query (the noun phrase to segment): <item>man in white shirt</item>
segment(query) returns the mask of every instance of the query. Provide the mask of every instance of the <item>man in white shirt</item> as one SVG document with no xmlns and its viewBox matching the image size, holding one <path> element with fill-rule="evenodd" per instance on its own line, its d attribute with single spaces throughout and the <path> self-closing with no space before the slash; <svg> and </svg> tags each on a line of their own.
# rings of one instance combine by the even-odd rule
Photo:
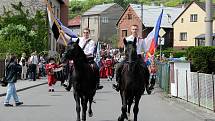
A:
<svg viewBox="0 0 215 121">
<path fill-rule="evenodd" d="M 36 53 L 37 52 L 33 52 L 29 60 L 30 62 L 29 66 L 30 70 L 30 79 L 33 79 L 31 80 L 36 81 L 36 77 L 37 69 L 38 59 Z"/>
<path fill-rule="evenodd" d="M 93 66 L 93 67 L 97 76 L 99 77 L 97 78 L 101 78 L 99 76 L 99 68 L 97 64 L 95 63 L 94 58 L 95 42 L 91 39 L 90 38 L 90 30 L 89 28 L 85 28 L 83 31 L 83 37 L 80 37 L 79 40 L 79 45 L 83 50 L 85 54 L 87 57 L 89 63 L 94 65 Z M 100 85 L 100 81 L 98 82 L 97 83 L 97 89 L 101 89 L 104 87 Z"/>
<path fill-rule="evenodd" d="M 144 63 L 143 57 L 141 55 L 141 51 L 144 50 L 144 39 L 140 38 L 138 35 L 139 28 L 138 25 L 132 25 L 131 28 L 131 32 L 132 34 L 130 36 L 126 37 L 126 40 L 129 41 L 134 41 L 134 38 L 137 38 L 137 43 L 136 41 L 137 49 L 137 54 L 139 58 L 140 62 L 142 62 L 142 63 L 145 69 L 145 67 L 146 67 Z M 113 88 L 117 91 L 119 91 L 120 87 L 119 89 L 120 86 L 119 83 L 121 75 L 120 74 L 122 70 L 125 60 L 124 60 L 118 64 L 116 68 L 116 80 L 117 84 L 115 84 L 117 85 L 113 84 Z M 150 93 L 151 93 L 149 89 L 148 91 L 148 87 L 146 87 L 148 95 Z M 149 76 L 149 73 L 148 74 Z"/>
</svg>

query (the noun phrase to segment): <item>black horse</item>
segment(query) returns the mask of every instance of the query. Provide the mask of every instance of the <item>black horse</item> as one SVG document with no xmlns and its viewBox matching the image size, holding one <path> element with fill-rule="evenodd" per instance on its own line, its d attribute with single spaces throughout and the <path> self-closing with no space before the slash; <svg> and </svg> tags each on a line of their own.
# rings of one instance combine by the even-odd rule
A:
<svg viewBox="0 0 215 121">
<path fill-rule="evenodd" d="M 136 41 L 136 37 L 133 42 L 129 41 L 128 43 L 126 39 L 122 40 L 124 41 L 125 49 L 125 55 L 126 59 L 121 73 L 120 85 L 120 93 L 122 102 L 122 106 L 121 109 L 122 113 L 120 117 L 119 116 L 118 121 L 124 121 L 124 119 L 128 119 L 128 115 L 129 117 L 130 116 L 130 112 L 131 106 L 134 100 L 134 106 L 133 110 L 134 116 L 134 121 L 137 121 L 137 115 L 139 111 L 139 107 L 138 107 L 140 99 L 145 89 L 148 85 L 149 76 L 149 71 L 147 67 L 142 63 L 140 58 L 138 56 L 136 50 L 137 46 L 136 45 L 137 39 Z"/>
<path fill-rule="evenodd" d="M 94 71 L 88 61 L 84 52 L 80 46 L 78 45 L 79 41 L 79 39 L 75 42 L 71 42 L 70 45 L 68 45 L 62 59 L 64 63 L 67 60 L 73 60 L 74 64 L 74 68 L 70 75 L 72 79 L 73 88 L 74 96 L 76 103 L 77 121 L 81 121 L 80 117 L 81 107 L 82 105 L 82 121 L 86 121 L 86 117 L 87 105 L 89 101 L 89 108 L 88 113 L 91 118 L 93 115 L 91 105 L 96 92 L 96 85 L 97 79 L 99 79 L 94 72 Z"/>
</svg>

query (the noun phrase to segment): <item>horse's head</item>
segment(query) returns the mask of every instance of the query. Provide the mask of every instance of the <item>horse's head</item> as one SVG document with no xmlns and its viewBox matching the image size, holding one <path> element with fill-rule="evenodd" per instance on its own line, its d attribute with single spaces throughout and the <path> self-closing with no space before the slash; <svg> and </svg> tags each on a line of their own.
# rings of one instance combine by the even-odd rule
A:
<svg viewBox="0 0 215 121">
<path fill-rule="evenodd" d="M 125 56 L 128 62 L 131 63 L 135 62 L 137 58 L 137 50 L 136 52 L 137 47 L 136 44 L 137 40 L 135 37 L 134 41 L 127 41 L 124 37 L 123 42 L 124 40 L 125 50 Z"/>
<path fill-rule="evenodd" d="M 74 41 L 69 42 L 67 47 L 66 48 L 64 53 L 63 54 L 62 61 L 65 62 L 67 60 L 75 60 L 82 57 L 82 56 L 85 57 L 83 50 L 81 48 L 78 43 L 79 43 L 79 39 L 78 37 L 77 41 L 74 42 Z"/>
</svg>

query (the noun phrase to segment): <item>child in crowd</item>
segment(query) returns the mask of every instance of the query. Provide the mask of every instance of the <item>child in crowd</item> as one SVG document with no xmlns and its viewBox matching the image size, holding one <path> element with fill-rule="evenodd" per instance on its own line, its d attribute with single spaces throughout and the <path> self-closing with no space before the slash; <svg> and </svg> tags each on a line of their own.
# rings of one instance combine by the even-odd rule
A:
<svg viewBox="0 0 215 121">
<path fill-rule="evenodd" d="M 54 76 L 54 71 L 53 70 L 59 67 L 56 63 L 54 58 L 49 58 L 48 63 L 47 65 L 46 63 L 46 70 L 48 77 L 48 82 L 49 90 L 47 91 L 52 92 L 54 92 L 54 86 L 53 88 L 54 84 L 55 86 L 56 80 Z"/>
</svg>

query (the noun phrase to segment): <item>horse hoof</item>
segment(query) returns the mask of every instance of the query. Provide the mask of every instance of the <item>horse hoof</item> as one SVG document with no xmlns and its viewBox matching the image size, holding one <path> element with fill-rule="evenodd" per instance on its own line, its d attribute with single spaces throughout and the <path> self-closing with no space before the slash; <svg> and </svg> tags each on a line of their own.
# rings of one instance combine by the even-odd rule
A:
<svg viewBox="0 0 215 121">
<path fill-rule="evenodd" d="M 118 121 L 124 121 L 124 119 L 120 116 L 118 119 Z"/>
<path fill-rule="evenodd" d="M 93 112 L 89 112 L 88 114 L 90 118 L 91 117 L 93 116 Z"/>
<path fill-rule="evenodd" d="M 152 91 L 150 90 L 146 90 L 148 95 L 150 95 Z"/>
</svg>

